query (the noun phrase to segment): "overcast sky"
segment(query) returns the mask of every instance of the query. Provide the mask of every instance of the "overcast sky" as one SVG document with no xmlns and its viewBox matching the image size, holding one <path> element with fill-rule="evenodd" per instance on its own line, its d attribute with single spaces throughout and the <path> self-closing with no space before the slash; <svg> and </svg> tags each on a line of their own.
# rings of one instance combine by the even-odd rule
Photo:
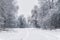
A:
<svg viewBox="0 0 60 40">
<path fill-rule="evenodd" d="M 35 4 L 36 6 L 38 2 L 36 1 L 38 0 L 17 0 L 19 7 L 18 13 L 20 13 L 17 15 L 21 14 L 19 15 L 24 14 L 27 18 L 27 16 L 31 15 L 31 11 L 33 8 Z"/>
</svg>

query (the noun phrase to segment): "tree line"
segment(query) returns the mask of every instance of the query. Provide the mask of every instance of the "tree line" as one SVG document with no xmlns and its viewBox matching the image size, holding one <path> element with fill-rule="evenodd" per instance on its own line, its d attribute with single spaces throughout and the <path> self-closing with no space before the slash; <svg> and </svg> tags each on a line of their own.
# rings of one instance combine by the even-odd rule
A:
<svg viewBox="0 0 60 40">
<path fill-rule="evenodd" d="M 28 17 L 28 21 L 27 22 L 24 16 L 25 15 L 20 15 L 18 19 L 16 19 L 16 14 L 18 13 L 16 13 L 18 9 L 17 6 L 15 6 L 14 2 L 13 4 L 14 0 L 0 0 L 0 28 L 37 28 L 50 29 L 60 28 L 60 0 L 38 0 L 38 1 L 39 6 L 37 5 L 34 6 L 34 10 L 33 8 L 31 12 L 32 16 Z"/>
</svg>

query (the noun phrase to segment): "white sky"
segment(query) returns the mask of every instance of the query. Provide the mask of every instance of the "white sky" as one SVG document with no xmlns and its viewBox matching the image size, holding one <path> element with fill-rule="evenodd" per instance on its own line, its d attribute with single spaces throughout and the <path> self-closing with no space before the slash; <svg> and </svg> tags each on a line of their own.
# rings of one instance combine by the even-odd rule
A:
<svg viewBox="0 0 60 40">
<path fill-rule="evenodd" d="M 19 7 L 18 13 L 20 13 L 17 15 L 21 14 L 19 15 L 23 14 L 27 17 L 31 15 L 31 10 L 33 9 L 34 5 L 37 5 L 37 0 L 17 0 Z"/>
</svg>

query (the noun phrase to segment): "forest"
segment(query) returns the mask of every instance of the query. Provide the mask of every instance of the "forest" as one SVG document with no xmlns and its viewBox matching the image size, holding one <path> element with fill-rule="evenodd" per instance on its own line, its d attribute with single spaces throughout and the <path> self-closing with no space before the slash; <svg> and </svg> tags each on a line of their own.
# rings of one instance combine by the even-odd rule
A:
<svg viewBox="0 0 60 40">
<path fill-rule="evenodd" d="M 24 16 L 25 15 L 19 15 L 21 16 L 17 17 L 17 12 L 19 8 L 18 6 L 15 6 L 15 4 L 14 0 L 0 0 L 0 29 L 13 28 L 37 28 L 41 29 L 39 28 L 46 29 L 60 29 L 60 0 L 38 0 L 39 7 L 38 5 L 35 5 L 33 9 L 32 8 L 31 13 L 32 15 L 28 17 L 28 21 Z"/>
</svg>

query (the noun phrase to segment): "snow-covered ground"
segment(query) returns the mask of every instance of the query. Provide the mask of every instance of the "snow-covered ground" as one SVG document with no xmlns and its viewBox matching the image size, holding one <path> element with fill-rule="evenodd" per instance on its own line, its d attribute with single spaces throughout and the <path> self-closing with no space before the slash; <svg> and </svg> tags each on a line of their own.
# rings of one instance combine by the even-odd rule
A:
<svg viewBox="0 0 60 40">
<path fill-rule="evenodd" d="M 1 31 L 0 34 L 0 40 L 60 40 L 60 29 L 58 30 L 51 30 L 53 31 L 48 30 L 36 29 L 21 29 L 17 28 L 15 29 L 11 29 L 11 31 Z"/>
</svg>

